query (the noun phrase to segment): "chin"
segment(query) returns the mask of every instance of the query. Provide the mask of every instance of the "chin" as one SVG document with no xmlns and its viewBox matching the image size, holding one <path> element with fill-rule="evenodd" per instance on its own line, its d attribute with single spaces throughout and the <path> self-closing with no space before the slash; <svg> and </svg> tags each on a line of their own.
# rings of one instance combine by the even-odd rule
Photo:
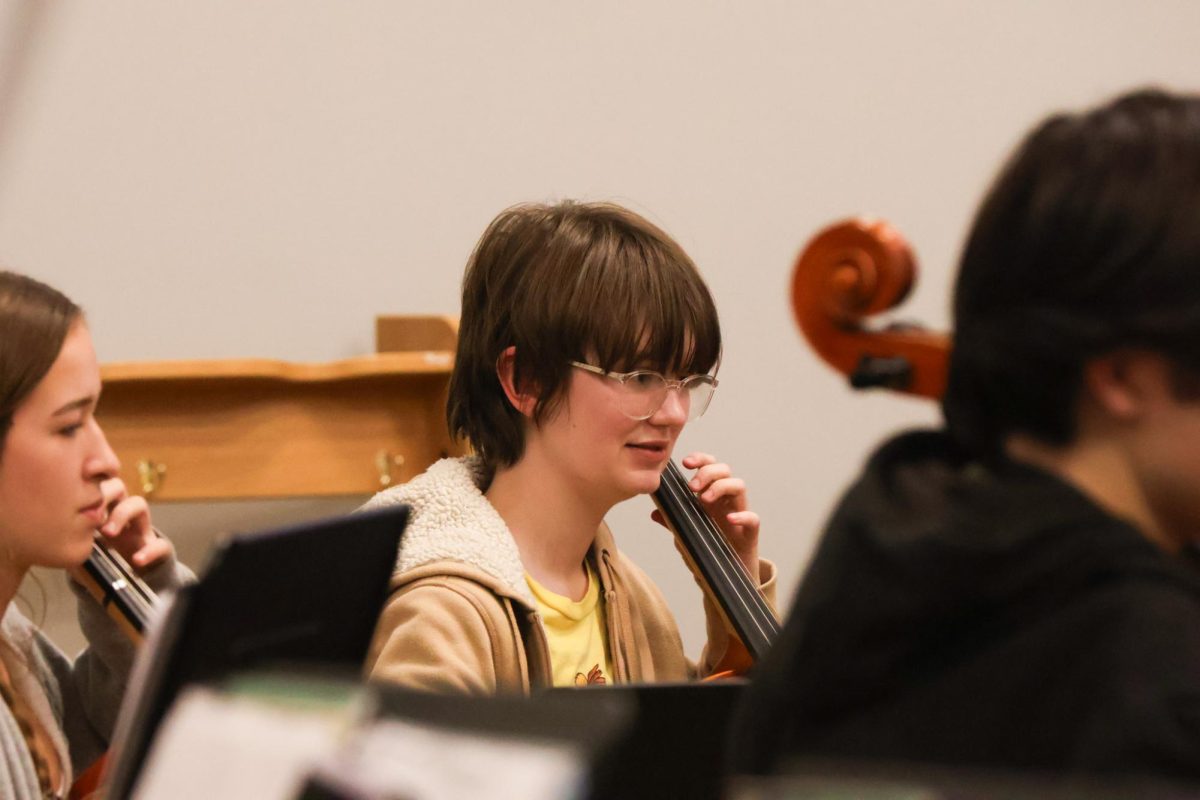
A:
<svg viewBox="0 0 1200 800">
<path fill-rule="evenodd" d="M 69 548 L 64 548 L 62 566 L 67 567 L 77 566 L 84 563 L 91 555 L 91 550 L 94 539 L 94 531 L 90 527 L 77 538 L 73 538 Z"/>
<path fill-rule="evenodd" d="M 630 491 L 630 496 L 646 494 L 650 494 L 658 490 L 661 483 L 661 473 L 656 471 L 635 475 L 629 483 Z"/>
</svg>

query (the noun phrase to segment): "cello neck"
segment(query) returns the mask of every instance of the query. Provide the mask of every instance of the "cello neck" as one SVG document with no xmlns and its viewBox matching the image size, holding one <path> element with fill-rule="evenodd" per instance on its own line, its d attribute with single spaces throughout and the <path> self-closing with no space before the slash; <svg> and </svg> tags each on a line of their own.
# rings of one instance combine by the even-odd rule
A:
<svg viewBox="0 0 1200 800">
<path fill-rule="evenodd" d="M 669 460 L 658 490 L 653 493 L 653 498 L 668 525 L 682 544 L 688 559 L 700 577 L 704 588 L 733 632 L 739 637 L 755 662 L 764 657 L 779 632 L 778 620 L 758 589 L 758 581 L 752 578 L 719 529 L 703 508 L 687 484 L 687 480 L 673 460 Z"/>
<path fill-rule="evenodd" d="M 134 642 L 141 642 L 157 600 L 155 593 L 135 574 L 130 566 L 119 554 L 97 541 L 93 541 L 92 552 L 84 565 L 82 585 L 97 600 L 110 616 Z"/>
</svg>

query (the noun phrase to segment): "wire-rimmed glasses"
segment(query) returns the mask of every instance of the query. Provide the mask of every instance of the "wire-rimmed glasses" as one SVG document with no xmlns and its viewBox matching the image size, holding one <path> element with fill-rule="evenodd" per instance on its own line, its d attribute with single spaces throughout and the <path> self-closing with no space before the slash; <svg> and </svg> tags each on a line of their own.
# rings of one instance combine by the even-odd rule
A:
<svg viewBox="0 0 1200 800">
<path fill-rule="evenodd" d="M 639 370 L 631 372 L 609 372 L 597 366 L 576 361 L 569 361 L 571 366 L 612 379 L 619 384 L 618 406 L 624 415 L 636 420 L 648 419 L 663 405 L 670 390 L 679 389 L 681 402 L 685 405 L 689 421 L 699 418 L 707 409 L 718 383 L 716 376 L 705 374 L 691 375 L 678 380 L 669 380 L 660 373 L 650 370 Z"/>
</svg>

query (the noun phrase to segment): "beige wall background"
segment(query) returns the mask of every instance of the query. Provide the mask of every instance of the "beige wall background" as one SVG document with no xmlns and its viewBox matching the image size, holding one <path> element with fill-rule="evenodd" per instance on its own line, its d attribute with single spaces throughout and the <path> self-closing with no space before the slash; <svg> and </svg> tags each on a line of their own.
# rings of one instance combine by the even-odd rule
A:
<svg viewBox="0 0 1200 800">
<path fill-rule="evenodd" d="M 933 405 L 895 395 L 855 395 L 808 351 L 792 321 L 786 293 L 792 261 L 807 237 L 832 220 L 863 211 L 889 219 L 908 234 L 924 266 L 920 285 L 903 314 L 945 328 L 953 264 L 976 202 L 1003 158 L 1026 128 L 1054 108 L 1083 106 L 1142 83 L 1200 89 L 1200 5 L 1189 0 L 1014 0 L 1004 3 L 956 0 L 578 3 L 523 0 L 495 3 L 364 0 L 107 0 L 1 0 L 0 10 L 0 262 L 57 285 L 87 308 L 102 360 L 250 357 L 322 362 L 370 351 L 376 313 L 457 313 L 457 288 L 465 258 L 491 216 L 518 200 L 613 199 L 642 211 L 675 235 L 701 266 L 718 301 L 727 342 L 720 390 L 708 415 L 685 432 L 680 450 L 706 449 L 735 465 L 763 519 L 763 550 L 780 566 L 781 598 L 790 599 L 825 516 L 874 443 L 897 428 L 937 421 Z M 212 535 L 346 510 L 363 498 L 342 501 L 155 506 L 153 514 L 191 560 L 200 559 Z M 680 618 L 690 650 L 699 651 L 703 629 L 697 593 L 665 533 L 648 520 L 650 502 L 638 497 L 611 514 L 620 541 L 661 583 Z"/>
</svg>

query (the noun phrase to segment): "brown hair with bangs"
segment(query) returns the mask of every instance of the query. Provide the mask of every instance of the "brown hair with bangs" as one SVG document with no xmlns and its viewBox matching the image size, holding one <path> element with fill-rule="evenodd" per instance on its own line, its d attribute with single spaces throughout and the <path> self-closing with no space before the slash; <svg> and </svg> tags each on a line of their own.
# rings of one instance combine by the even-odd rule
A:
<svg viewBox="0 0 1200 800">
<path fill-rule="evenodd" d="M 82 317 L 81 309 L 60 292 L 32 278 L 8 271 L 0 271 L 0 455 L 16 411 L 42 380 L 56 360 L 72 325 Z"/>
<path fill-rule="evenodd" d="M 714 301 L 691 259 L 665 232 L 634 212 L 611 203 L 580 203 L 568 201 L 553 205 L 523 204 L 505 210 L 492 221 L 477 244 L 465 270 L 457 354 L 449 389 L 447 419 L 452 435 L 467 439 L 490 469 L 515 464 L 524 453 L 524 418 L 508 401 L 497 375 L 497 363 L 505 348 L 515 347 L 514 382 L 518 387 L 532 387 L 538 396 L 532 421 L 540 423 L 561 398 L 574 360 L 591 362 L 610 372 L 646 368 L 677 376 L 707 373 L 717 365 L 722 344 Z"/>
</svg>

